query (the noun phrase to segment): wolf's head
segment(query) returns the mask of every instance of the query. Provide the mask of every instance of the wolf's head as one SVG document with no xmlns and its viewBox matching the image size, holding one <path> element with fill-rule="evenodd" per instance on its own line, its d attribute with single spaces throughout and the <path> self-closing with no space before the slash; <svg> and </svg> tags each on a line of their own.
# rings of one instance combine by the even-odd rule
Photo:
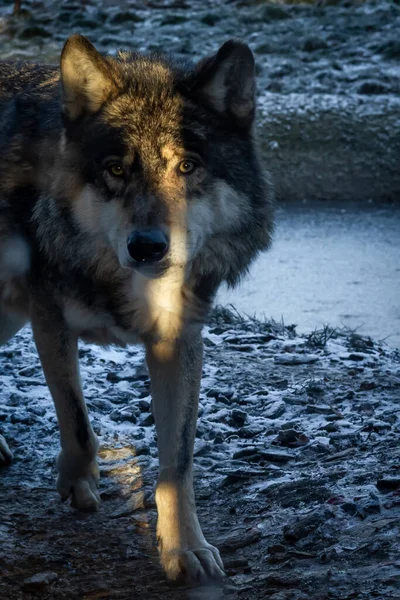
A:
<svg viewBox="0 0 400 600">
<path fill-rule="evenodd" d="M 158 277 L 171 266 L 182 267 L 189 275 L 194 269 L 204 278 L 234 282 L 258 250 L 268 247 L 271 227 L 270 213 L 265 182 L 260 169 L 252 136 L 255 107 L 254 59 L 248 46 L 232 41 L 225 43 L 216 54 L 195 65 L 175 61 L 169 57 L 121 53 L 115 58 L 100 55 L 88 39 L 74 34 L 66 43 L 61 56 L 61 77 L 65 133 L 62 146 L 64 161 L 80 178 L 73 201 L 73 210 L 80 227 L 112 246 L 122 266 L 137 270 L 150 277 Z"/>
</svg>

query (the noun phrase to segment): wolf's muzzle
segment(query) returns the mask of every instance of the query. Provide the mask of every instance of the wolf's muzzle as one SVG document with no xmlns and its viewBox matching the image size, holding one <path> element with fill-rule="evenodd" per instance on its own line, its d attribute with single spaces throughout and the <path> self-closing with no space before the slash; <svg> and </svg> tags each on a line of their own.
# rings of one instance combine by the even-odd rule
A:
<svg viewBox="0 0 400 600">
<path fill-rule="evenodd" d="M 135 231 L 128 237 L 127 244 L 128 253 L 133 260 L 139 263 L 151 263 L 160 261 L 166 254 L 168 250 L 168 241 L 166 235 L 159 229 L 147 229 L 149 230 Z"/>
</svg>

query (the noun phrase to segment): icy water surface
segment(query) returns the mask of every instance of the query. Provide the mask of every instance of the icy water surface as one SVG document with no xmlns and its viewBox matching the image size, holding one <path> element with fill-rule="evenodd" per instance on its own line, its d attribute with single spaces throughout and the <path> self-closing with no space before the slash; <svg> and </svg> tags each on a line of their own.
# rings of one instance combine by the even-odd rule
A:
<svg viewBox="0 0 400 600">
<path fill-rule="evenodd" d="M 277 215 L 277 227 L 273 247 L 270 252 L 262 255 L 252 267 L 249 277 L 234 292 L 223 290 L 217 299 L 224 304 L 230 302 L 241 312 L 263 314 L 278 320 L 283 317 L 285 324 L 296 323 L 300 331 L 308 331 L 327 323 L 336 327 L 345 326 L 357 328 L 359 332 L 381 340 L 385 338 L 390 346 L 400 347 L 400 207 L 354 206 L 344 205 L 339 207 L 307 205 L 279 208 Z"/>
</svg>

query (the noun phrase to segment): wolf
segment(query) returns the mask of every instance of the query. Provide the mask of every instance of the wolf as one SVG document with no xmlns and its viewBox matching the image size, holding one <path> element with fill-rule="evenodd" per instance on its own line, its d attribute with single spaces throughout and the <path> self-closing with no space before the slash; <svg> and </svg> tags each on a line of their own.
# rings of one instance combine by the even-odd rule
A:
<svg viewBox="0 0 400 600">
<path fill-rule="evenodd" d="M 77 343 L 79 339 L 105 344 L 144 343 L 149 372 L 159 455 L 159 473 L 155 495 L 158 513 L 157 536 L 161 562 L 168 579 L 199 582 L 224 575 L 219 551 L 206 541 L 197 518 L 193 487 L 192 464 L 202 365 L 202 329 L 220 283 L 236 284 L 259 252 L 269 247 L 273 228 L 273 191 L 262 169 L 255 139 L 255 67 L 252 53 L 246 44 L 230 39 L 215 54 L 193 64 L 170 56 L 120 52 L 114 57 L 100 54 L 88 39 L 75 33 L 67 40 L 61 54 L 60 66 L 0 62 L 0 343 L 5 343 L 29 321 L 48 386 L 54 401 L 60 430 L 61 450 L 57 460 L 57 489 L 63 499 L 70 498 L 73 508 L 92 511 L 99 507 L 97 452 L 99 446 L 89 419 L 80 383 Z M 0 462 L 9 463 L 12 456 L 4 438 L 0 436 Z"/>
</svg>

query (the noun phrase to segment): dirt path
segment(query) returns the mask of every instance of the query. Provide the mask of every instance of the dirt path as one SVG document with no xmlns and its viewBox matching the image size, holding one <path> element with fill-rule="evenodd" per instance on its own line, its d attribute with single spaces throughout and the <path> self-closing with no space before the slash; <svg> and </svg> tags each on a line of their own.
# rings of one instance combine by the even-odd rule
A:
<svg viewBox="0 0 400 600">
<path fill-rule="evenodd" d="M 54 490 L 55 468 L 58 440 L 54 413 L 28 329 L 0 350 L 0 422 L 16 458 L 13 465 L 0 471 L 0 598 L 15 600 L 39 597 L 44 599 L 153 598 L 195 599 L 240 598 L 251 600 L 395 599 L 400 597 L 400 487 L 399 421 L 400 359 L 398 352 L 390 352 L 357 335 L 325 329 L 308 338 L 296 336 L 290 327 L 242 320 L 228 311 L 220 311 L 205 332 L 206 356 L 195 452 L 196 486 L 200 518 L 209 539 L 220 547 L 228 575 L 222 587 L 203 590 L 176 589 L 169 587 L 158 564 L 154 537 L 155 515 L 153 493 L 157 464 L 147 376 L 141 350 L 106 350 L 81 346 L 81 363 L 90 413 L 101 444 L 101 510 L 95 514 L 79 514 L 60 502 Z"/>
</svg>

